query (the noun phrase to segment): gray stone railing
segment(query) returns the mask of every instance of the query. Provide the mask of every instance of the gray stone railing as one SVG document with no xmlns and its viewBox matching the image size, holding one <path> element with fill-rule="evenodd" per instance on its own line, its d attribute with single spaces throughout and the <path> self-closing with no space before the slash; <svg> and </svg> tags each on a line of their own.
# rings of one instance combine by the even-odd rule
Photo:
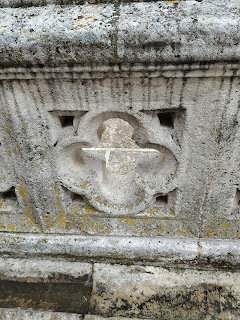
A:
<svg viewBox="0 0 240 320">
<path fill-rule="evenodd" d="M 134 316 L 154 319 L 166 315 L 159 308 L 166 297 L 173 297 L 174 305 L 166 305 L 171 311 L 178 303 L 178 288 L 186 301 L 192 295 L 191 309 L 199 313 L 202 297 L 208 292 L 211 306 L 221 306 L 220 319 L 228 319 L 227 304 L 234 315 L 238 312 L 239 296 L 238 273 L 240 258 L 240 163 L 239 159 L 240 123 L 239 105 L 240 5 L 238 0 L 198 1 L 105 2 L 59 1 L 8 1 L 0 0 L 0 254 L 1 287 L 6 282 L 11 289 L 11 281 L 21 281 L 23 290 L 33 290 L 29 284 L 35 281 L 37 290 L 58 290 L 59 283 L 77 283 L 78 289 L 73 286 L 71 294 L 83 287 L 80 307 L 61 308 L 61 299 L 57 301 L 56 311 L 100 314 L 104 316 Z M 171 319 L 194 319 L 177 308 Z M 69 271 L 75 262 L 80 274 Z M 118 293 L 131 292 L 131 299 Z M 42 307 L 42 297 L 35 297 Z M 14 304 L 0 304 L 14 309 Z M 222 306 L 219 295 L 227 302 Z M 42 283 L 51 283 L 46 289 Z M 63 296 L 64 303 L 71 298 Z M 137 287 L 140 278 L 144 282 Z M 159 287 L 163 293 L 156 293 Z"/>
</svg>

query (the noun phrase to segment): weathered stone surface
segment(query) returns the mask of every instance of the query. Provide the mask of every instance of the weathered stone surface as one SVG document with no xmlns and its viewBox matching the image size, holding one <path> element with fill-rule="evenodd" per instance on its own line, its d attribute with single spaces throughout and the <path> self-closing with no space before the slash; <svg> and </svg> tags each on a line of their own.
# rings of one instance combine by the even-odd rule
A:
<svg viewBox="0 0 240 320">
<path fill-rule="evenodd" d="M 64 70 L 56 69 L 51 75 L 51 69 L 31 73 L 27 70 L 2 70 L 2 78 L 21 76 L 30 80 L 2 80 L 1 93 L 1 154 L 2 158 L 1 175 L 1 206 L 2 212 L 0 226 L 2 231 L 74 234 L 85 236 L 101 235 L 128 236 L 155 236 L 170 237 L 239 239 L 239 165 L 238 154 L 239 146 L 238 107 L 239 91 L 237 66 L 220 64 L 209 67 L 194 66 L 187 72 L 185 66 L 167 66 L 158 74 L 148 73 L 148 79 L 144 72 L 136 69 L 130 73 L 123 71 L 122 79 L 116 70 L 110 78 L 103 78 L 107 75 L 102 71 L 102 79 L 96 79 L 100 72 L 84 74 L 84 68 L 75 73 L 69 69 Z M 124 179 L 117 184 L 117 175 L 113 173 L 110 178 L 102 159 L 90 159 L 80 152 L 82 148 L 92 148 L 98 146 L 101 140 L 99 131 L 104 121 L 114 118 L 122 119 L 134 128 L 133 140 L 141 149 L 150 148 L 160 151 L 163 156 L 156 164 L 151 158 L 142 161 L 137 166 L 130 181 L 135 182 L 136 189 L 144 193 L 136 192 L 128 206 L 124 203 L 133 190 L 126 191 L 129 183 L 124 184 Z M 77 78 L 73 81 L 68 79 L 73 75 Z"/>
<path fill-rule="evenodd" d="M 213 1 L 204 0 L 200 1 L 162 1 L 146 3 L 124 3 L 85 5 L 80 6 L 72 5 L 63 7 L 59 6 L 32 7 L 26 8 L 3 8 L 0 12 L 0 24 L 1 56 L 0 65 L 18 65 L 92 63 L 111 63 L 162 62 L 217 61 L 233 61 L 239 59 L 240 55 L 239 40 L 239 0 L 227 1 L 223 0 Z M 57 3 L 64 4 L 64 1 L 49 0 L 45 1 L 21 1 L 15 0 L 7 1 L 1 0 L 0 5 L 5 6 L 34 5 L 50 3 Z"/>
<path fill-rule="evenodd" d="M 14 259 L 0 258 L 0 308 L 13 308 L 20 307 L 24 309 L 30 308 L 37 309 L 80 313 L 87 313 L 92 287 L 92 269 L 91 265 L 85 263 L 69 262 L 58 260 L 54 260 Z M 16 319 L 20 319 L 21 315 L 25 319 L 30 319 L 30 313 L 38 319 L 59 319 L 50 314 L 41 313 L 30 311 L 25 313 L 19 310 L 6 312 L 9 316 L 13 313 L 12 317 L 16 316 Z M 74 316 L 69 316 L 69 319 L 75 319 Z"/>
<path fill-rule="evenodd" d="M 191 269 L 185 270 L 181 268 L 176 269 L 145 267 L 94 264 L 94 284 L 91 302 L 91 311 L 106 317 L 136 317 L 165 320 L 178 319 L 200 320 L 205 319 L 213 320 L 218 319 L 239 319 L 240 313 L 239 305 L 240 293 L 239 273 L 192 270 Z"/>
<path fill-rule="evenodd" d="M 38 311 L 31 309 L 27 310 L 23 310 L 19 308 L 14 309 L 6 308 L 0 308 L 0 319 L 3 320 L 78 320 L 82 319 L 82 316 L 78 314 L 72 314 L 55 312 L 45 311 Z"/>
<path fill-rule="evenodd" d="M 107 261 L 112 262 L 146 264 L 152 263 L 155 265 L 161 264 L 175 265 L 184 263 L 197 266 L 218 267 L 225 269 L 234 268 L 239 268 L 240 264 L 240 252 L 239 241 L 219 240 L 214 240 L 208 241 L 193 239 L 178 239 L 151 237 L 95 237 L 73 236 L 41 235 L 42 234 L 33 235 L 5 234 L 0 237 L 2 245 L 0 247 L 1 254 L 12 255 L 16 257 L 43 256 L 51 256 L 55 257 L 79 259 L 79 257 L 93 261 Z M 3 261 L 3 271 L 6 265 Z"/>
</svg>

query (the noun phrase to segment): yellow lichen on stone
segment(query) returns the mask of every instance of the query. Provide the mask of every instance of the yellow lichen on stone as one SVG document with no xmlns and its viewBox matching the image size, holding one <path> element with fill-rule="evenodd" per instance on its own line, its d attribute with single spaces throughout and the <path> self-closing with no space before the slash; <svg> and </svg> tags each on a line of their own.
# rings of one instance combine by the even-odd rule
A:
<svg viewBox="0 0 240 320">
<path fill-rule="evenodd" d="M 15 226 L 13 224 L 9 224 L 8 227 L 11 231 L 14 231 L 15 230 Z"/>
<path fill-rule="evenodd" d="M 61 230 L 63 230 L 66 226 L 66 217 L 64 215 L 64 211 L 59 198 L 59 191 L 55 188 L 53 188 L 54 190 L 55 203 L 55 207 L 58 209 L 56 215 L 56 219 L 57 217 L 58 224 Z"/>
<path fill-rule="evenodd" d="M 25 202 L 29 202 L 27 200 L 26 192 L 25 194 L 25 188 L 23 186 L 19 186 L 18 189 L 21 196 Z"/>
<path fill-rule="evenodd" d="M 97 21 L 98 21 L 98 19 L 94 17 L 90 17 L 92 16 L 84 18 L 74 21 L 73 24 L 73 28 L 72 26 L 71 30 L 78 30 L 83 28 L 86 27 L 90 26 L 91 24 Z"/>
<path fill-rule="evenodd" d="M 80 185 L 81 190 L 82 189 L 86 189 L 88 184 L 88 182 L 87 180 L 84 184 Z"/>
<path fill-rule="evenodd" d="M 122 218 L 123 221 L 128 221 L 129 225 L 131 225 L 131 226 L 135 224 L 135 222 L 132 218 L 126 217 L 128 218 Z"/>
<path fill-rule="evenodd" d="M 85 208 L 85 212 L 88 213 L 92 214 L 91 213 L 93 214 L 97 212 L 96 211 L 93 207 L 89 206 Z"/>
<path fill-rule="evenodd" d="M 22 33 L 27 35 L 31 35 L 31 33 L 27 30 L 23 30 Z"/>
</svg>

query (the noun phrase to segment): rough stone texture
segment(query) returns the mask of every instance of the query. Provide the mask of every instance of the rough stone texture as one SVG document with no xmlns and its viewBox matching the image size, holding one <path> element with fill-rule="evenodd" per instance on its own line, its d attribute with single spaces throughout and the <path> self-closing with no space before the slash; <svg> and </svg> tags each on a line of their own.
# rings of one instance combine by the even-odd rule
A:
<svg viewBox="0 0 240 320">
<path fill-rule="evenodd" d="M 166 320 L 179 319 L 200 320 L 205 319 L 212 320 L 239 319 L 240 315 L 239 303 L 240 293 L 239 273 L 208 271 L 176 269 L 146 267 L 127 266 L 95 264 L 94 269 L 94 284 L 91 302 L 91 309 L 92 313 L 97 313 L 107 317 L 119 317 L 124 316 Z"/>
<path fill-rule="evenodd" d="M 239 161 L 238 157 L 239 139 L 238 113 L 239 87 L 237 73 L 237 66 L 220 64 L 196 71 L 196 67 L 186 72 L 185 66 L 165 67 L 164 75 L 149 73 L 147 79 L 144 71 L 125 72 L 124 78 L 115 71 L 110 78 L 96 79 L 100 73 L 74 73 L 76 78 L 73 82 L 68 77 L 72 75 L 71 68 L 53 73 L 41 71 L 34 73 L 25 71 L 23 76 L 36 79 L 23 80 L 2 80 L 1 93 L 1 155 L 2 159 L 1 172 L 1 206 L 2 212 L 0 226 L 2 231 L 32 232 L 80 234 L 84 236 L 101 235 L 130 236 L 197 237 L 231 239 L 239 239 Z M 124 179 L 117 184 L 117 175 L 109 176 L 101 159 L 90 159 L 81 153 L 81 148 L 89 148 L 98 146 L 101 140 L 99 134 L 102 123 L 110 118 L 119 118 L 129 123 L 134 129 L 134 141 L 141 148 L 151 148 L 161 151 L 162 157 L 156 163 L 150 158 L 138 163 L 131 178 L 138 190 L 129 204 L 124 206 L 125 195 L 130 195 L 131 190 L 124 192 Z M 14 76 L 19 70 L 5 70 L 5 78 Z M 99 187 L 105 188 L 103 193 Z M 116 201 L 118 190 L 120 195 Z"/>
<path fill-rule="evenodd" d="M 73 6 L 54 6 L 19 8 L 5 8 L 0 10 L 0 35 L 1 43 L 0 48 L 1 56 L 0 65 L 30 65 L 34 64 L 99 63 L 174 62 L 205 61 L 233 61 L 239 59 L 240 55 L 239 40 L 239 0 L 228 1 L 222 0 L 214 1 L 204 0 L 200 1 L 164 1 L 140 3 L 122 3 Z M 16 6 L 20 4 L 19 0 L 1 1 L 0 5 Z M 24 4 L 41 4 L 45 1 L 21 1 Z M 49 0 L 44 3 L 54 3 L 58 1 Z"/>
<path fill-rule="evenodd" d="M 59 313 L 55 312 L 43 311 L 38 311 L 30 309 L 31 310 L 23 310 L 19 308 L 14 309 L 0 308 L 0 319 L 3 320 L 78 320 L 82 319 L 82 316 L 78 314 Z"/>
</svg>

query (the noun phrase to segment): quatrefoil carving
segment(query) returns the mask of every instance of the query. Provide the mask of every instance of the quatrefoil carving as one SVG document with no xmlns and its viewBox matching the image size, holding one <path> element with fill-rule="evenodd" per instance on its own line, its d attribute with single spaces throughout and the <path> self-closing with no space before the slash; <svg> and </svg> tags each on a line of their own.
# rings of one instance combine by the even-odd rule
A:
<svg viewBox="0 0 240 320">
<path fill-rule="evenodd" d="M 106 120 L 102 123 L 101 128 L 102 132 L 100 142 L 96 145 L 91 146 L 87 144 L 78 137 L 73 137 L 71 141 L 63 141 L 59 147 L 58 162 L 59 178 L 64 187 L 73 192 L 83 196 L 90 204 L 98 210 L 115 215 L 130 213 L 137 213 L 143 210 L 151 204 L 155 199 L 157 194 L 165 194 L 174 189 L 173 182 L 177 166 L 177 160 L 171 151 L 165 147 L 155 144 L 145 148 L 141 148 L 132 137 L 134 132 L 133 127 L 126 121 L 119 118 L 114 118 Z"/>
</svg>

